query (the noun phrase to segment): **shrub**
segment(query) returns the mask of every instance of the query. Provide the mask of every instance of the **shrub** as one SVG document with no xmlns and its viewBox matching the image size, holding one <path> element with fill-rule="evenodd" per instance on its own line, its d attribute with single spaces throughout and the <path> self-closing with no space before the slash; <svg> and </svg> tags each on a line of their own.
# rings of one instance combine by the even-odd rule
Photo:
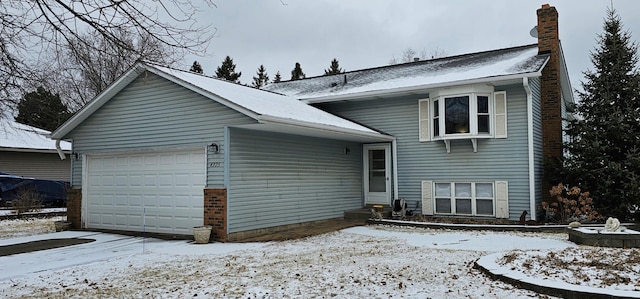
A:
<svg viewBox="0 0 640 299">
<path fill-rule="evenodd" d="M 545 211 L 547 215 L 547 219 L 559 223 L 568 223 L 571 221 L 591 221 L 603 219 L 603 218 L 597 211 L 593 209 L 593 199 L 590 197 L 589 192 L 582 192 L 578 186 L 569 187 L 561 183 L 551 188 L 550 193 L 552 198 L 548 201 L 542 202 L 542 207 Z"/>
<path fill-rule="evenodd" d="M 42 200 L 41 196 L 35 188 L 20 188 L 15 199 L 11 201 L 11 205 L 15 213 L 19 215 L 24 213 L 31 212 L 36 212 L 40 210 L 42 205 Z"/>
</svg>

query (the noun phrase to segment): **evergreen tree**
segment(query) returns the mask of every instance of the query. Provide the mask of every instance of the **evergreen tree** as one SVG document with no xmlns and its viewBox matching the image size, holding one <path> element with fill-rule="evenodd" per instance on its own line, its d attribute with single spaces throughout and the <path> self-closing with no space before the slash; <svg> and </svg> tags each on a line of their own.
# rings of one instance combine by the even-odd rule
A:
<svg viewBox="0 0 640 299">
<path fill-rule="evenodd" d="M 325 75 L 331 75 L 343 73 L 345 71 L 341 68 L 340 68 L 338 60 L 335 57 L 331 62 L 331 64 L 329 69 L 325 69 Z"/>
<path fill-rule="evenodd" d="M 189 71 L 196 73 L 203 74 L 203 70 L 201 66 L 198 61 L 194 61 Z"/>
<path fill-rule="evenodd" d="M 279 71 L 278 71 L 275 76 L 273 82 L 276 83 L 281 82 L 281 76 Z"/>
<path fill-rule="evenodd" d="M 630 33 L 622 31 L 622 22 L 615 10 L 609 8 L 604 24 L 604 33 L 598 36 L 598 45 L 590 57 L 596 70 L 584 72 L 586 81 L 582 83 L 584 91 L 579 93 L 580 102 L 577 107 L 577 119 L 569 123 L 567 134 L 571 138 L 566 147 L 568 152 L 565 165 L 568 176 L 569 183 L 577 184 L 584 190 L 591 192 L 595 208 L 606 217 L 617 217 L 621 220 L 640 220 L 640 212 L 630 214 L 630 209 L 640 208 L 640 77 L 637 67 L 637 45 L 631 41 Z"/>
<path fill-rule="evenodd" d="M 304 79 L 306 76 L 302 70 L 300 64 L 301 63 L 296 62 L 294 69 L 291 72 L 291 80 L 295 80 Z"/>
<path fill-rule="evenodd" d="M 260 65 L 260 66 L 257 71 L 257 77 L 254 76 L 252 86 L 256 88 L 260 88 L 264 86 L 268 83 L 269 79 L 266 70 L 263 65 Z"/>
<path fill-rule="evenodd" d="M 226 56 L 226 57 L 223 61 L 221 66 L 217 68 L 216 73 L 217 78 L 220 78 L 229 81 L 237 83 L 240 83 L 239 78 L 241 76 L 241 72 L 236 73 L 235 70 L 236 65 L 234 64 L 232 58 L 231 60 L 230 56 Z"/>
<path fill-rule="evenodd" d="M 58 94 L 53 94 L 42 87 L 38 87 L 36 91 L 25 94 L 23 98 L 18 104 L 18 116 L 14 119 L 18 122 L 49 131 L 53 131 L 71 116 L 67 106 L 62 102 Z"/>
</svg>

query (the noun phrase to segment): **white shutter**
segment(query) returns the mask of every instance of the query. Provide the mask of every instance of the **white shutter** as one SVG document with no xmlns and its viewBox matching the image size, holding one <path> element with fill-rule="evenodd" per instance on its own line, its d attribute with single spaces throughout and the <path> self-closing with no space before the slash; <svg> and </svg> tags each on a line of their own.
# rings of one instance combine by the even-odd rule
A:
<svg viewBox="0 0 640 299">
<path fill-rule="evenodd" d="M 506 94 L 507 93 L 504 91 L 494 93 L 495 105 L 494 104 L 495 110 L 495 118 L 494 116 L 495 124 L 495 138 L 507 138 L 507 107 Z"/>
<path fill-rule="evenodd" d="M 432 188 L 433 182 L 431 181 L 423 181 L 421 182 L 422 186 L 422 214 L 425 215 L 433 215 L 434 213 L 433 201 L 432 192 Z"/>
<path fill-rule="evenodd" d="M 419 101 L 419 142 L 425 141 L 429 141 L 430 137 L 429 124 L 430 124 L 429 117 L 429 106 L 430 102 L 429 99 L 423 99 Z"/>
<path fill-rule="evenodd" d="M 495 191 L 496 211 L 496 218 L 509 218 L 509 213 L 508 190 L 508 181 L 496 181 L 495 184 L 496 193 Z"/>
</svg>

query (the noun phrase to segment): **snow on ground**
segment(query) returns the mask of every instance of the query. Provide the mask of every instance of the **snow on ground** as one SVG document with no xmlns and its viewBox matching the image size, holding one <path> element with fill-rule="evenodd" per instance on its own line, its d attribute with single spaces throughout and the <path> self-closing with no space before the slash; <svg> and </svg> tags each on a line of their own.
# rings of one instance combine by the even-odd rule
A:
<svg viewBox="0 0 640 299">
<path fill-rule="evenodd" d="M 553 234 L 474 231 L 456 231 L 384 226 L 367 226 L 354 228 L 298 240 L 261 243 L 226 243 L 194 244 L 188 241 L 169 241 L 91 232 L 63 232 L 0 240 L 0 246 L 40 239 L 71 237 L 95 238 L 96 242 L 44 251 L 0 257 L 0 298 L 36 297 L 69 298 L 101 297 L 142 297 L 165 298 L 199 297 L 212 298 L 549 298 L 487 277 L 472 267 L 476 260 L 491 253 L 506 251 L 516 248 L 527 250 L 520 252 L 539 251 L 571 254 L 578 247 L 567 241 L 567 234 Z M 5 234 L 2 224 L 0 234 Z"/>
<path fill-rule="evenodd" d="M 55 228 L 54 221 L 63 220 L 67 217 L 60 216 L 62 217 L 42 218 L 16 219 L 14 220 L 4 220 L 0 221 L 0 240 L 41 234 L 45 234 L 55 232 Z"/>
<path fill-rule="evenodd" d="M 31 212 L 25 213 L 23 214 L 31 214 L 48 213 L 61 212 L 65 212 L 67 208 L 43 208 L 35 212 Z M 15 210 L 11 209 L 0 209 L 0 216 L 13 215 L 15 214 Z M 0 225 L 4 225 L 1 222 Z"/>
</svg>

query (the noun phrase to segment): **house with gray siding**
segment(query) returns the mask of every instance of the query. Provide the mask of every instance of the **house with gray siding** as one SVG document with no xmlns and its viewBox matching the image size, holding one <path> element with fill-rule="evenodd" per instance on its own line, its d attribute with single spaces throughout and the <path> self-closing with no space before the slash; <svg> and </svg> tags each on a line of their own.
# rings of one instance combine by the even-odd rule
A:
<svg viewBox="0 0 640 299">
<path fill-rule="evenodd" d="M 342 217 L 344 211 L 380 204 L 389 206 L 394 198 L 404 198 L 417 213 L 435 216 L 517 220 L 523 210 L 529 211 L 532 219 L 545 191 L 543 162 L 562 155 L 562 116 L 573 99 L 557 32 L 557 11 L 547 5 L 538 10 L 538 44 L 354 71 L 345 73 L 270 84 L 261 90 L 147 62 L 138 63 L 53 133 L 52 139 L 73 141 L 71 193 L 68 202 L 68 217 L 76 228 L 140 231 L 181 235 L 190 234 L 193 226 L 212 225 L 215 240 L 234 240 L 269 229 Z"/>
<path fill-rule="evenodd" d="M 48 138 L 49 131 L 44 130 L 13 121 L 13 116 L 5 115 L 0 121 L 0 172 L 7 173 L 14 175 L 45 180 L 66 181 L 70 180 L 70 164 L 69 160 L 61 160 L 56 149 L 56 141 Z M 71 144 L 65 141 L 61 141 L 58 146 L 63 153 L 68 154 L 71 152 Z"/>
</svg>

